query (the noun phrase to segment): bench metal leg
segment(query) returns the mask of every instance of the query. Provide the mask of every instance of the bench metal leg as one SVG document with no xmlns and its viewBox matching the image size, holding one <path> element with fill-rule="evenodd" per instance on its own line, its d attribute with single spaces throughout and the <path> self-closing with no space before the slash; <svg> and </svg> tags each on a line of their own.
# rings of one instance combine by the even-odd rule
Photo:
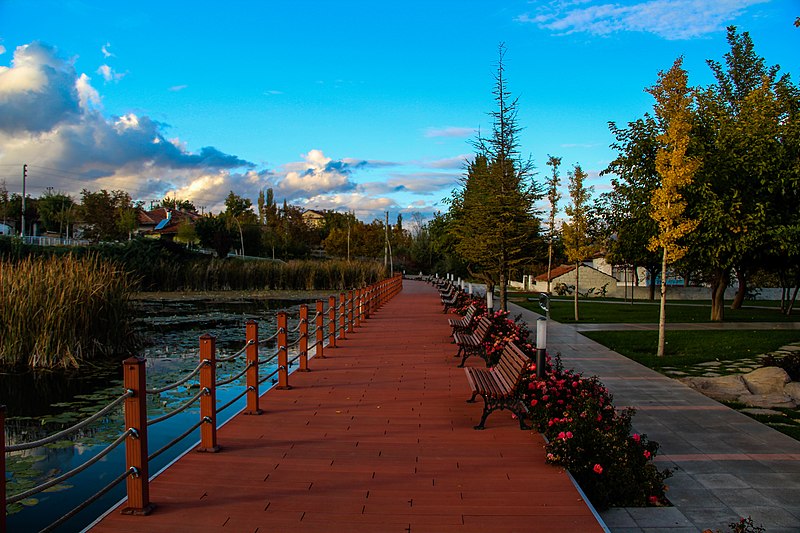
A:
<svg viewBox="0 0 800 533">
<path fill-rule="evenodd" d="M 474 391 L 470 399 L 467 400 L 466 403 L 474 403 L 476 402 L 477 390 L 475 393 Z"/>
</svg>

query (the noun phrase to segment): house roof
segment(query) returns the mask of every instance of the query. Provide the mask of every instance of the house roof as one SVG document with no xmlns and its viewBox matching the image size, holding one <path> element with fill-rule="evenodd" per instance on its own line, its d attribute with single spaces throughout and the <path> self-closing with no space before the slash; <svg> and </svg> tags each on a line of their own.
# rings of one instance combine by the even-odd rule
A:
<svg viewBox="0 0 800 533">
<path fill-rule="evenodd" d="M 140 226 L 154 226 L 149 232 L 153 234 L 172 234 L 177 233 L 178 228 L 185 220 L 193 223 L 201 217 L 198 214 L 169 208 L 160 207 L 149 211 L 142 210 L 138 214 L 138 219 Z"/>
<path fill-rule="evenodd" d="M 551 270 L 550 275 L 550 281 L 551 281 L 572 271 L 575 269 L 575 265 L 562 265 Z M 593 270 L 604 276 L 617 280 L 614 277 L 591 266 L 584 264 L 579 265 L 583 269 L 588 269 Z M 535 277 L 535 281 L 547 281 L 547 273 Z"/>
<path fill-rule="evenodd" d="M 575 269 L 575 265 L 562 265 L 550 270 L 550 282 L 555 278 L 567 273 Z M 548 277 L 546 271 L 545 273 L 535 277 L 535 281 L 548 281 Z"/>
</svg>

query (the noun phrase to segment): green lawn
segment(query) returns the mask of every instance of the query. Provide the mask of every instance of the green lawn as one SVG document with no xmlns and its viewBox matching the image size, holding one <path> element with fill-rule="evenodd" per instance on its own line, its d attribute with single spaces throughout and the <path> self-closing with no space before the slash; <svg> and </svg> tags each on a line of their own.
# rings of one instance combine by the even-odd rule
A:
<svg viewBox="0 0 800 533">
<path fill-rule="evenodd" d="M 627 357 L 658 371 L 665 367 L 672 367 L 679 370 L 684 370 L 699 363 L 718 360 L 733 360 L 760 355 L 777 349 L 792 342 L 800 341 L 800 330 L 777 330 L 763 331 L 745 330 L 743 331 L 668 331 L 666 338 L 666 355 L 660 358 L 655 355 L 658 337 L 658 331 L 600 331 L 586 332 L 582 334 Z"/>
<path fill-rule="evenodd" d="M 659 318 L 659 302 L 639 301 L 632 304 L 610 299 L 581 299 L 579 303 L 580 323 L 657 323 Z M 746 306 L 738 310 L 725 309 L 725 322 L 783 322 L 800 320 L 800 310 L 796 310 L 791 316 L 784 315 L 765 301 L 763 307 L 752 307 Z M 667 322 L 675 323 L 710 322 L 710 304 L 703 302 L 668 302 L 666 313 Z M 575 323 L 574 318 L 573 301 L 558 299 L 551 301 L 551 318 L 559 322 L 568 323 Z M 543 313 L 537 301 L 528 301 L 526 297 L 512 298 L 515 303 L 535 312 Z M 762 305 L 762 302 L 755 302 L 750 305 Z"/>
</svg>

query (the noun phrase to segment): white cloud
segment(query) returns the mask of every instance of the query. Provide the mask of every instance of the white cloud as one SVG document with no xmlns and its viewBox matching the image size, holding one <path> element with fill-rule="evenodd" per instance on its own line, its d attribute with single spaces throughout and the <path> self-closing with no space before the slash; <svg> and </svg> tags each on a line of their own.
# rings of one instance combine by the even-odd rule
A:
<svg viewBox="0 0 800 533">
<path fill-rule="evenodd" d="M 172 86 L 168 88 L 168 91 L 174 92 L 178 92 L 188 88 L 188 85 L 182 84 L 184 85 L 178 85 Z"/>
<path fill-rule="evenodd" d="M 475 128 L 463 127 L 448 126 L 444 127 L 430 127 L 425 130 L 425 138 L 432 138 L 447 137 L 450 138 L 461 138 L 468 137 L 476 132 Z"/>
<path fill-rule="evenodd" d="M 124 77 L 127 74 L 115 72 L 109 65 L 103 64 L 98 68 L 97 73 L 102 75 L 102 76 L 106 82 L 117 81 Z"/>
<path fill-rule="evenodd" d="M 712 2 L 705 0 L 651 0 L 626 5 L 615 3 L 596 4 L 586 6 L 575 2 L 551 3 L 541 9 L 534 14 L 523 14 L 516 19 L 520 22 L 534 24 L 541 28 L 550 30 L 563 35 L 583 32 L 601 36 L 623 31 L 631 31 L 652 33 L 669 40 L 691 39 L 722 30 L 746 9 L 753 5 L 770 1 L 768 0 L 716 0 Z"/>
<path fill-rule="evenodd" d="M 91 79 L 84 73 L 82 73 L 75 82 L 76 89 L 78 93 L 80 108 L 86 111 L 99 108 L 101 105 L 101 99 L 99 93 L 89 83 Z"/>
<path fill-rule="evenodd" d="M 2 45 L 0 45 L 0 55 L 2 55 L 6 52 L 6 48 Z"/>
<path fill-rule="evenodd" d="M 252 164 L 233 155 L 226 154 L 212 147 L 204 147 L 197 151 L 191 152 L 178 140 L 168 140 L 164 135 L 164 125 L 146 116 L 129 113 L 119 117 L 106 117 L 102 114 L 101 97 L 86 74 L 77 74 L 72 62 L 60 58 L 54 47 L 39 42 L 17 47 L 10 67 L 0 66 L 0 149 L 0 163 L 37 162 L 31 169 L 31 183 L 35 188 L 37 167 L 55 169 L 57 173 L 47 177 L 47 185 L 74 195 L 84 188 L 92 190 L 107 187 L 129 190 L 134 198 L 158 196 L 168 189 L 184 186 L 206 176 L 230 175 L 234 169 L 252 168 Z M 237 179 L 228 177 L 229 185 Z"/>
<path fill-rule="evenodd" d="M 110 46 L 111 46 L 109 42 L 106 42 L 101 48 L 102 53 L 105 58 L 114 57 L 115 55 L 109 51 Z"/>
</svg>

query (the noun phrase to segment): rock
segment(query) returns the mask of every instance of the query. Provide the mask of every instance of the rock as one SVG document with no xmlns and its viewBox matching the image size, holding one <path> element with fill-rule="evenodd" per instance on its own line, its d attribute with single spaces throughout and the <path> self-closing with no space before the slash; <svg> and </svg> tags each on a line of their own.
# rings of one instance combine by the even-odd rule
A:
<svg viewBox="0 0 800 533">
<path fill-rule="evenodd" d="M 719 377 L 691 377 L 679 379 L 681 382 L 703 394 L 719 401 L 738 401 L 740 396 L 749 395 L 750 392 L 743 380 L 741 375 L 731 375 Z"/>
<path fill-rule="evenodd" d="M 786 384 L 784 388 L 784 394 L 788 395 L 797 402 L 800 403 L 800 382 L 791 382 Z"/>
<path fill-rule="evenodd" d="M 755 395 L 779 394 L 783 394 L 784 386 L 791 380 L 786 371 L 778 367 L 764 367 L 744 375 L 743 374 L 742 378 L 748 390 Z"/>
<path fill-rule="evenodd" d="M 770 409 L 762 408 L 744 408 L 746 409 L 741 409 L 741 413 L 742 412 L 754 415 L 766 415 L 781 416 L 785 416 L 785 414 L 781 412 Z"/>
<path fill-rule="evenodd" d="M 710 362 L 698 363 L 697 366 L 706 367 L 714 367 L 719 366 L 722 364 L 718 361 L 708 361 Z"/>
<path fill-rule="evenodd" d="M 744 394 L 739 397 L 737 401 L 751 407 L 763 408 L 767 409 L 774 408 L 794 408 L 798 405 L 792 398 L 782 393 L 775 393 L 771 394 Z"/>
<path fill-rule="evenodd" d="M 800 345 L 787 345 L 789 346 L 785 346 L 781 349 L 790 352 L 800 352 Z"/>
<path fill-rule="evenodd" d="M 707 372 L 701 375 L 704 377 L 718 377 L 722 376 L 718 373 L 714 372 Z"/>
</svg>

